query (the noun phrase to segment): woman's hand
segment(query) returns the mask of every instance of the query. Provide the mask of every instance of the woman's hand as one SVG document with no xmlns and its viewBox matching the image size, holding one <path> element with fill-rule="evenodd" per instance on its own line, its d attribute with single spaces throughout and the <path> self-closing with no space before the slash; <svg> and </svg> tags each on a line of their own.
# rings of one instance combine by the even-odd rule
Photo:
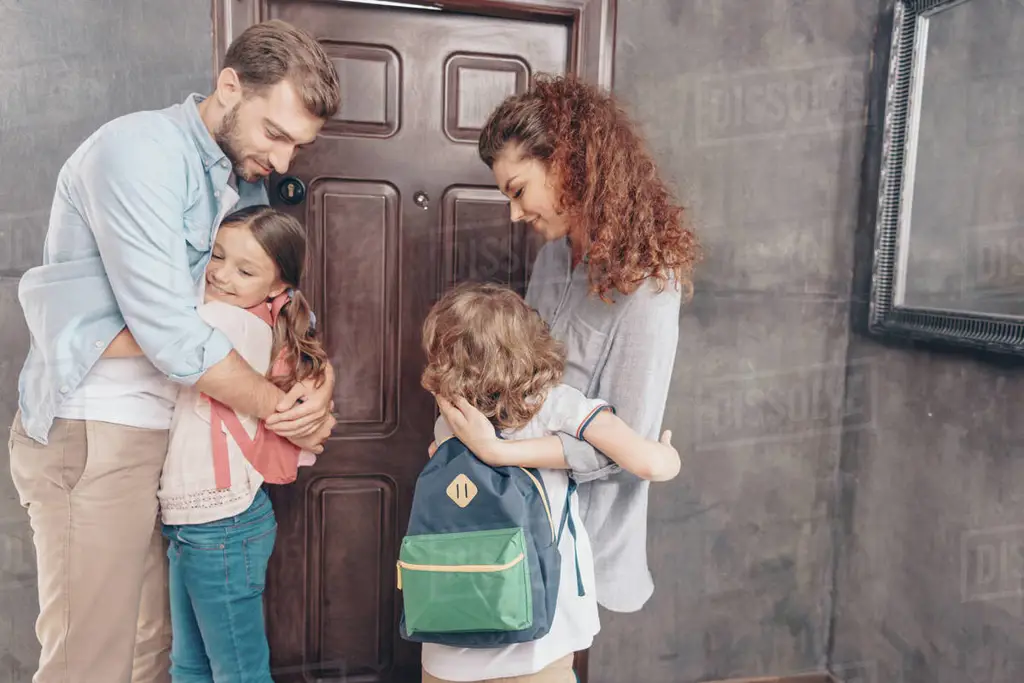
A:
<svg viewBox="0 0 1024 683">
<path fill-rule="evenodd" d="M 332 412 L 334 404 L 332 399 L 335 380 L 333 368 L 327 363 L 326 368 L 326 376 L 320 387 L 316 387 L 315 380 L 311 379 L 297 383 L 285 396 L 277 406 L 277 412 L 265 420 L 266 427 L 280 436 L 293 440 L 315 435 L 322 437 L 321 442 L 327 438 L 335 422 Z"/>
<path fill-rule="evenodd" d="M 485 415 L 460 396 L 454 404 L 439 396 L 434 396 L 439 408 L 454 436 L 463 442 L 479 459 L 492 466 L 500 466 L 504 463 L 498 462 L 500 442 L 493 425 Z"/>
</svg>

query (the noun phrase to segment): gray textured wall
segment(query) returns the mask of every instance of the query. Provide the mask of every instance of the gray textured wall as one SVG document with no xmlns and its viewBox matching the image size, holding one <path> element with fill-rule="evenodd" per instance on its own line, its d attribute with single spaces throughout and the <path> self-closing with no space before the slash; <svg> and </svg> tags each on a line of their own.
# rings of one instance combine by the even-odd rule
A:
<svg viewBox="0 0 1024 683">
<path fill-rule="evenodd" d="M 183 99 L 188 92 L 209 90 L 212 67 L 212 30 L 209 0 L 75 0 L 64 4 L 0 0 L 0 321 L 0 426 L 5 436 L 17 406 L 17 376 L 27 350 L 28 336 L 17 300 L 17 283 L 23 271 L 39 262 L 54 185 L 60 166 L 80 142 L 105 121 L 134 110 L 163 107 Z M 39 652 L 32 630 L 37 609 L 33 557 L 26 513 L 20 506 L 9 476 L 6 437 L 0 449 L 0 683 L 28 683 Z"/>
<path fill-rule="evenodd" d="M 830 608 L 831 516 L 842 425 L 853 431 L 872 428 L 874 416 L 869 405 L 843 403 L 846 381 L 871 387 L 876 380 L 873 366 L 846 367 L 853 248 L 865 117 L 864 97 L 877 11 L 873 3 L 829 0 L 716 0 L 628 1 L 619 4 L 615 87 L 643 126 L 664 172 L 678 184 L 708 251 L 692 301 L 683 314 L 680 346 L 666 422 L 686 457 L 683 474 L 674 483 L 653 486 L 650 543 L 657 592 L 647 608 L 637 615 L 603 615 L 603 630 L 593 655 L 595 683 L 676 683 L 824 669 Z"/>
<path fill-rule="evenodd" d="M 1024 474 L 1024 426 L 1018 418 L 1024 395 L 1023 370 L 955 353 L 885 347 L 857 335 L 851 342 L 851 357 L 877 369 L 875 427 L 845 440 L 842 458 L 842 487 L 834 645 L 831 655 L 834 672 L 855 683 L 1018 683 L 1024 680 Z"/>
<path fill-rule="evenodd" d="M 1018 683 L 1024 679 L 1024 426 L 1018 418 L 1024 395 L 1024 366 L 1020 359 L 979 355 L 961 350 L 924 348 L 866 337 L 866 308 L 863 303 L 870 281 L 871 215 L 862 215 L 858 226 L 850 362 L 872 367 L 877 380 L 870 397 L 863 387 L 850 386 L 847 401 L 875 404 L 873 428 L 848 434 L 842 445 L 836 530 L 837 576 L 830 664 L 840 679 L 858 683 Z M 1021 143 L 1019 86 L 1010 98 L 993 99 L 983 77 L 969 83 L 967 97 L 976 105 L 967 134 L 993 141 L 995 157 Z M 1022 23 L 1003 20 L 972 40 L 973 50 L 1024 49 L 1024 42 L 1005 32 L 1015 26 L 1019 37 Z M 1019 177 L 1019 155 L 987 170 L 988 183 L 978 190 L 995 199 L 1003 192 L 1002 176 Z M 877 188 L 877 157 L 873 151 L 864 166 L 864 194 Z M 975 0 L 972 15 L 985 5 L 1024 8 L 1018 0 Z M 1002 250 L 1015 259 L 1024 245 L 1019 230 Z M 888 53 L 885 23 L 876 48 L 881 56 Z M 875 73 L 871 90 L 881 95 L 884 73 Z M 1000 71 L 1021 68 L 1021 59 L 1002 63 Z M 875 151 L 880 131 L 874 126 L 868 130 Z M 999 203 L 984 201 L 984 210 L 999 209 Z M 972 192 L 964 192 L 961 200 L 973 204 Z M 887 12 L 892 0 L 881 0 Z"/>
</svg>

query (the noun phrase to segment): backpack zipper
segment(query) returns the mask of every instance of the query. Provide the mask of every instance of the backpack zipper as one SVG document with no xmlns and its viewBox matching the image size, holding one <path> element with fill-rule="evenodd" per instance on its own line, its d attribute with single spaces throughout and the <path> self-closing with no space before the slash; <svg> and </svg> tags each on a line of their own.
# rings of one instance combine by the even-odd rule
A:
<svg viewBox="0 0 1024 683">
<path fill-rule="evenodd" d="M 525 558 L 525 554 L 521 553 L 510 562 L 499 565 L 435 565 L 413 564 L 402 561 L 397 561 L 397 589 L 402 591 L 402 569 L 413 571 L 457 573 L 488 573 L 504 571 L 512 568 L 521 563 Z"/>
</svg>

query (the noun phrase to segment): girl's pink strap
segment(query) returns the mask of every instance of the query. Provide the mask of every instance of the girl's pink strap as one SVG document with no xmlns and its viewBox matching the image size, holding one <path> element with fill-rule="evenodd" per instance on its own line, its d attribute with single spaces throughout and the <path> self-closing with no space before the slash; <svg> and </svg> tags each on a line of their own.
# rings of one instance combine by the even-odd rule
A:
<svg viewBox="0 0 1024 683">
<path fill-rule="evenodd" d="M 222 426 L 226 426 L 243 453 L 247 460 L 253 461 L 255 442 L 251 440 L 234 411 L 222 403 L 206 395 L 211 405 L 211 438 L 213 449 L 213 460 L 215 479 L 217 489 L 229 489 L 231 484 L 230 461 L 226 434 L 223 431 Z M 257 429 L 257 436 L 264 427 L 261 420 Z"/>
<path fill-rule="evenodd" d="M 296 458 L 301 449 L 286 439 L 266 429 L 263 420 L 259 421 L 255 437 L 251 440 L 234 411 L 224 404 L 204 394 L 211 406 L 211 440 L 213 451 L 213 462 L 216 486 L 218 490 L 230 488 L 231 483 L 230 462 L 227 439 L 222 427 L 226 426 L 247 460 L 257 467 L 256 453 L 260 452 L 272 461 L 281 457 L 286 461 Z M 261 303 L 247 310 L 273 327 L 282 308 L 290 300 L 286 291 L 274 298 L 269 304 Z M 288 370 L 283 348 L 275 360 L 271 374 L 285 374 Z M 265 478 L 268 473 L 260 472 Z"/>
<path fill-rule="evenodd" d="M 255 436 L 251 439 L 241 423 L 236 413 L 224 404 L 206 396 L 211 405 L 211 440 L 213 448 L 213 462 L 216 486 L 218 490 L 230 488 L 231 483 L 230 462 L 227 437 L 221 426 L 225 425 L 246 458 L 269 483 L 286 483 L 294 479 L 294 469 L 301 449 L 290 441 L 266 429 L 263 420 L 259 421 Z"/>
</svg>

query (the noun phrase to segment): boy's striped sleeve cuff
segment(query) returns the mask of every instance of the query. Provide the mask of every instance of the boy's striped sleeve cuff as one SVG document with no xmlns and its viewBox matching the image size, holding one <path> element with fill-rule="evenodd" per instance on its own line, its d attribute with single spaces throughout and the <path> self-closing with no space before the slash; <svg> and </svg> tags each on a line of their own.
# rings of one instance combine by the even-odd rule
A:
<svg viewBox="0 0 1024 683">
<path fill-rule="evenodd" d="M 610 410 L 614 415 L 615 411 L 614 407 L 607 403 L 603 403 L 594 407 L 586 417 L 581 422 L 575 433 L 575 437 L 578 439 L 583 440 L 585 431 L 601 411 Z"/>
</svg>

